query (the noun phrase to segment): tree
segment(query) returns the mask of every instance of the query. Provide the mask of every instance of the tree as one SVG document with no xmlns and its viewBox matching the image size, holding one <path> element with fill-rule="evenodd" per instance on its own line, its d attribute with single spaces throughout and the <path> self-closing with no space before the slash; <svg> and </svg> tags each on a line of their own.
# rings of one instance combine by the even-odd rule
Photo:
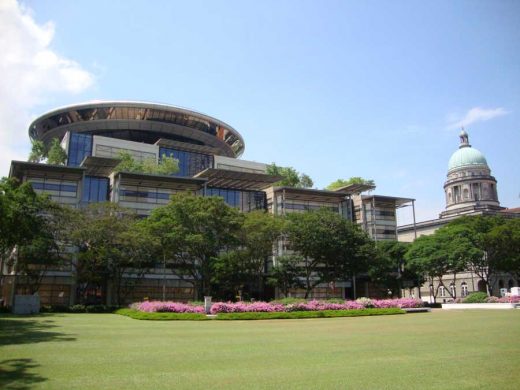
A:
<svg viewBox="0 0 520 390">
<path fill-rule="evenodd" d="M 131 287 L 141 280 L 144 274 L 151 264 L 152 258 L 151 241 L 145 230 L 139 225 L 135 213 L 112 203 L 94 203 L 81 210 L 78 222 L 70 236 L 79 249 L 76 267 L 77 280 L 79 285 L 78 295 L 84 301 L 86 291 L 90 289 L 100 289 L 105 300 L 111 291 L 117 305 L 122 304 L 124 297 L 129 291 Z M 132 278 L 124 277 L 132 273 Z"/>
<path fill-rule="evenodd" d="M 67 159 L 67 155 L 61 146 L 60 142 L 58 138 L 52 138 L 51 145 L 47 153 L 47 163 L 57 165 L 64 165 Z"/>
<path fill-rule="evenodd" d="M 179 171 L 178 160 L 172 157 L 166 156 L 164 153 L 158 164 L 154 158 L 150 157 L 145 159 L 142 161 L 136 161 L 130 153 L 125 151 L 121 151 L 118 158 L 121 160 L 116 169 L 117 171 L 164 175 L 171 175 L 176 173 Z"/>
<path fill-rule="evenodd" d="M 493 227 L 485 237 L 486 245 L 495 255 L 497 260 L 496 267 L 497 271 L 514 274 L 520 280 L 520 219 L 506 219 L 504 223 Z"/>
<path fill-rule="evenodd" d="M 455 284 L 457 275 L 464 270 L 470 265 L 479 264 L 483 256 L 483 252 L 479 249 L 475 247 L 471 240 L 471 234 L 468 230 L 456 225 L 450 224 L 436 231 L 433 235 L 420 237 L 413 242 L 405 256 L 407 263 L 411 264 L 412 269 L 416 270 L 424 275 L 432 288 L 431 293 L 435 303 L 440 287 L 444 287 L 448 293 L 453 298 L 457 297 L 451 290 L 446 288 L 445 281 L 446 275 L 452 275 L 451 283 Z M 433 288 L 437 280 L 437 287 Z"/>
<path fill-rule="evenodd" d="M 278 182 L 274 184 L 280 186 L 285 186 L 297 188 L 312 188 L 313 182 L 311 178 L 307 175 L 303 173 L 300 173 L 291 167 L 280 167 L 273 163 L 267 166 L 267 174 L 275 176 L 279 176 L 283 178 Z"/>
<path fill-rule="evenodd" d="M 232 290 L 232 296 L 240 295 L 237 293 L 247 288 L 250 294 L 255 290 L 261 290 L 263 278 L 265 274 L 265 267 L 268 257 L 272 255 L 274 243 L 281 234 L 282 226 L 282 219 L 264 211 L 254 211 L 245 214 L 240 235 L 240 247 L 224 254 L 220 255 L 215 264 L 215 269 L 214 282 L 218 284 L 221 288 Z"/>
<path fill-rule="evenodd" d="M 375 185 L 374 180 L 370 180 L 359 177 L 352 177 L 346 180 L 342 179 L 338 179 L 327 186 L 326 189 L 331 191 L 353 184 L 361 184 L 373 186 Z"/>
<path fill-rule="evenodd" d="M 495 278 L 497 271 L 510 272 L 506 269 L 513 263 L 508 264 L 509 259 L 514 259 L 519 250 L 518 241 L 514 240 L 515 223 L 508 225 L 505 219 L 500 216 L 472 216 L 470 217 L 461 217 L 451 222 L 446 227 L 457 229 L 465 235 L 471 246 L 478 254 L 471 257 L 468 261 L 468 267 L 484 281 L 487 287 L 488 294 L 492 295 L 493 278 Z M 502 235 L 507 235 L 511 232 L 511 241 L 503 239 Z"/>
<path fill-rule="evenodd" d="M 305 288 L 305 285 L 300 278 L 300 274 L 298 266 L 303 260 L 302 256 L 296 255 L 277 256 L 276 264 L 271 268 L 268 276 L 267 283 L 268 284 L 279 289 L 284 296 L 287 297 L 290 289 L 295 288 Z"/>
<path fill-rule="evenodd" d="M 201 197 L 186 193 L 180 193 L 174 195 L 167 206 L 153 210 L 151 216 L 145 220 L 145 224 L 150 233 L 160 241 L 164 256 L 164 260 L 175 274 L 181 279 L 193 285 L 199 297 L 212 294 L 211 282 L 214 275 L 215 264 L 220 254 L 237 248 L 240 243 L 240 233 L 244 216 L 238 210 L 227 205 L 221 197 Z"/>
<path fill-rule="evenodd" d="M 360 228 L 343 218 L 338 214 L 325 209 L 301 213 L 291 213 L 287 215 L 287 223 L 285 232 L 290 243 L 290 248 L 303 257 L 299 265 L 304 281 L 306 293 L 306 299 L 313 288 L 322 283 L 327 283 L 351 277 L 355 274 L 366 270 L 368 260 L 375 255 L 372 241 Z"/>
<path fill-rule="evenodd" d="M 51 140 L 50 147 L 46 146 L 43 141 L 39 140 L 31 140 L 32 146 L 31 152 L 28 159 L 31 162 L 39 163 L 45 161 L 49 164 L 61 165 L 65 164 L 67 159 L 67 155 L 61 146 L 59 138 L 54 138 Z"/>
<path fill-rule="evenodd" d="M 45 145 L 42 140 L 37 140 L 31 139 L 31 142 L 32 146 L 30 154 L 28 158 L 29 161 L 32 162 L 38 163 L 44 160 L 47 156 L 47 150 Z"/>
<path fill-rule="evenodd" d="M 44 232 L 45 220 L 45 211 L 48 210 L 50 203 L 48 197 L 36 194 L 29 183 L 25 183 L 21 184 L 18 180 L 11 178 L 10 179 L 2 178 L 0 183 L 0 285 L 4 283 L 4 275 L 3 273 L 7 266 L 16 267 L 15 248 L 24 245 L 28 246 L 32 243 L 36 246 L 36 242 L 33 243 Z M 3 297 L 5 303 L 8 297 Z"/>
<path fill-rule="evenodd" d="M 417 284 L 417 277 L 407 270 L 404 257 L 410 244 L 396 241 L 382 241 L 377 243 L 377 256 L 373 258 L 368 267 L 368 274 L 371 280 L 383 289 L 395 292 L 400 296 L 405 278 L 409 285 L 413 285 Z"/>
</svg>

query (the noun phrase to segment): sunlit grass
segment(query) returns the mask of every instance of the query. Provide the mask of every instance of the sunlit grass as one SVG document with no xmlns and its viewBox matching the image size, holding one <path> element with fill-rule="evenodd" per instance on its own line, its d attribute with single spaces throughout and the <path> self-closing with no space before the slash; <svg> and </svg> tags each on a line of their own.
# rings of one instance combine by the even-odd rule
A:
<svg viewBox="0 0 520 390">
<path fill-rule="evenodd" d="M 517 389 L 520 378 L 520 310 L 503 311 L 457 311 L 370 317 L 255 321 L 142 321 L 111 314 L 52 314 L 33 317 L 0 316 L 0 388 L 101 389 L 183 389 L 237 388 L 364 389 L 440 388 L 447 389 Z"/>
</svg>

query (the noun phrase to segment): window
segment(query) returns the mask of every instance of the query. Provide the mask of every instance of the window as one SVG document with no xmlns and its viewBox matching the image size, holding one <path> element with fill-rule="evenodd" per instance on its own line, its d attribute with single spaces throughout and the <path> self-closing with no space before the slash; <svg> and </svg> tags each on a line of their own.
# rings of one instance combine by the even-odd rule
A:
<svg viewBox="0 0 520 390">
<path fill-rule="evenodd" d="M 88 134 L 75 133 L 71 133 L 68 155 L 67 165 L 76 167 L 80 165 L 84 158 L 92 155 L 92 136 Z"/>
<path fill-rule="evenodd" d="M 175 174 L 181 176 L 190 177 L 208 168 L 213 167 L 213 156 L 200 153 L 184 151 L 175 149 L 161 147 L 159 153 L 160 159 L 164 154 L 168 157 L 173 157 L 179 161 L 179 171 Z"/>
<path fill-rule="evenodd" d="M 456 296 L 456 288 L 455 284 L 451 283 L 450 286 L 449 285 L 451 295 L 454 297 Z"/>
<path fill-rule="evenodd" d="M 441 297 L 445 297 L 446 295 L 445 287 L 444 286 L 440 286 L 439 289 L 439 296 Z"/>
<path fill-rule="evenodd" d="M 108 201 L 109 197 L 109 179 L 104 177 L 85 176 L 83 184 L 82 202 L 89 203 L 99 202 L 103 202 Z"/>
<path fill-rule="evenodd" d="M 462 297 L 466 297 L 468 294 L 468 287 L 466 282 L 463 282 L 461 285 L 461 295 Z"/>
</svg>

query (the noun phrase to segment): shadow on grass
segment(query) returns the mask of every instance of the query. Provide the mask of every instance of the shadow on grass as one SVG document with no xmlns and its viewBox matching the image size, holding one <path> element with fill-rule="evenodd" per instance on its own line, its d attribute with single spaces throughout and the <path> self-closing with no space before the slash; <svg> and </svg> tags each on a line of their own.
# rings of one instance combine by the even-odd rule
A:
<svg viewBox="0 0 520 390">
<path fill-rule="evenodd" d="M 43 316 L 34 317 L 16 316 L 0 316 L 0 346 L 15 344 L 25 344 L 54 341 L 73 341 L 77 339 L 61 332 L 52 331 L 52 329 L 57 327 L 51 319 L 47 319 Z"/>
<path fill-rule="evenodd" d="M 29 371 L 39 366 L 31 359 L 24 358 L 26 359 L 12 359 L 0 361 L 0 389 L 21 390 L 30 389 L 34 384 L 43 382 L 47 380 L 46 378 Z"/>
</svg>

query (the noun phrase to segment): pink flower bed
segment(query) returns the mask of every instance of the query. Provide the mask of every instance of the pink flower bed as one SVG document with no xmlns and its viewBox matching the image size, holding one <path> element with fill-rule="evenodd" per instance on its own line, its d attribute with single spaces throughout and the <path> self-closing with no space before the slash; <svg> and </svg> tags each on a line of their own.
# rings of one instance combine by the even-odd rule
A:
<svg viewBox="0 0 520 390">
<path fill-rule="evenodd" d="M 245 312 L 279 312 L 302 311 L 344 310 L 361 309 L 373 307 L 376 308 L 414 308 L 423 306 L 423 302 L 419 300 L 406 298 L 401 299 L 375 300 L 365 299 L 357 301 L 346 301 L 343 303 L 333 303 L 325 301 L 312 300 L 308 302 L 285 305 L 275 303 L 259 302 L 250 303 L 240 302 L 235 303 L 227 302 L 219 302 L 212 305 L 210 314 Z"/>
<path fill-rule="evenodd" d="M 193 306 L 186 304 L 175 302 L 168 301 L 164 302 L 158 301 L 144 301 L 142 302 L 138 302 L 131 305 L 132 308 L 140 311 L 147 312 L 162 312 L 185 313 L 205 313 L 203 306 Z"/>
<path fill-rule="evenodd" d="M 217 302 L 212 305 L 211 310 L 211 314 L 226 313 L 260 312 L 280 312 L 303 311 L 344 310 L 371 308 L 408 308 L 423 307 L 423 302 L 419 300 L 408 298 L 379 300 L 364 298 L 354 301 L 345 301 L 342 303 L 334 303 L 325 301 L 313 300 L 307 302 L 284 305 L 279 303 L 257 302 L 250 303 L 246 302 Z M 145 301 L 132 304 L 130 308 L 145 312 L 162 312 L 185 313 L 204 313 L 204 308 L 201 306 L 193 306 L 177 302 Z"/>
<path fill-rule="evenodd" d="M 486 300 L 487 303 L 520 303 L 520 296 L 499 297 L 491 296 L 492 297 L 488 297 Z"/>
</svg>

